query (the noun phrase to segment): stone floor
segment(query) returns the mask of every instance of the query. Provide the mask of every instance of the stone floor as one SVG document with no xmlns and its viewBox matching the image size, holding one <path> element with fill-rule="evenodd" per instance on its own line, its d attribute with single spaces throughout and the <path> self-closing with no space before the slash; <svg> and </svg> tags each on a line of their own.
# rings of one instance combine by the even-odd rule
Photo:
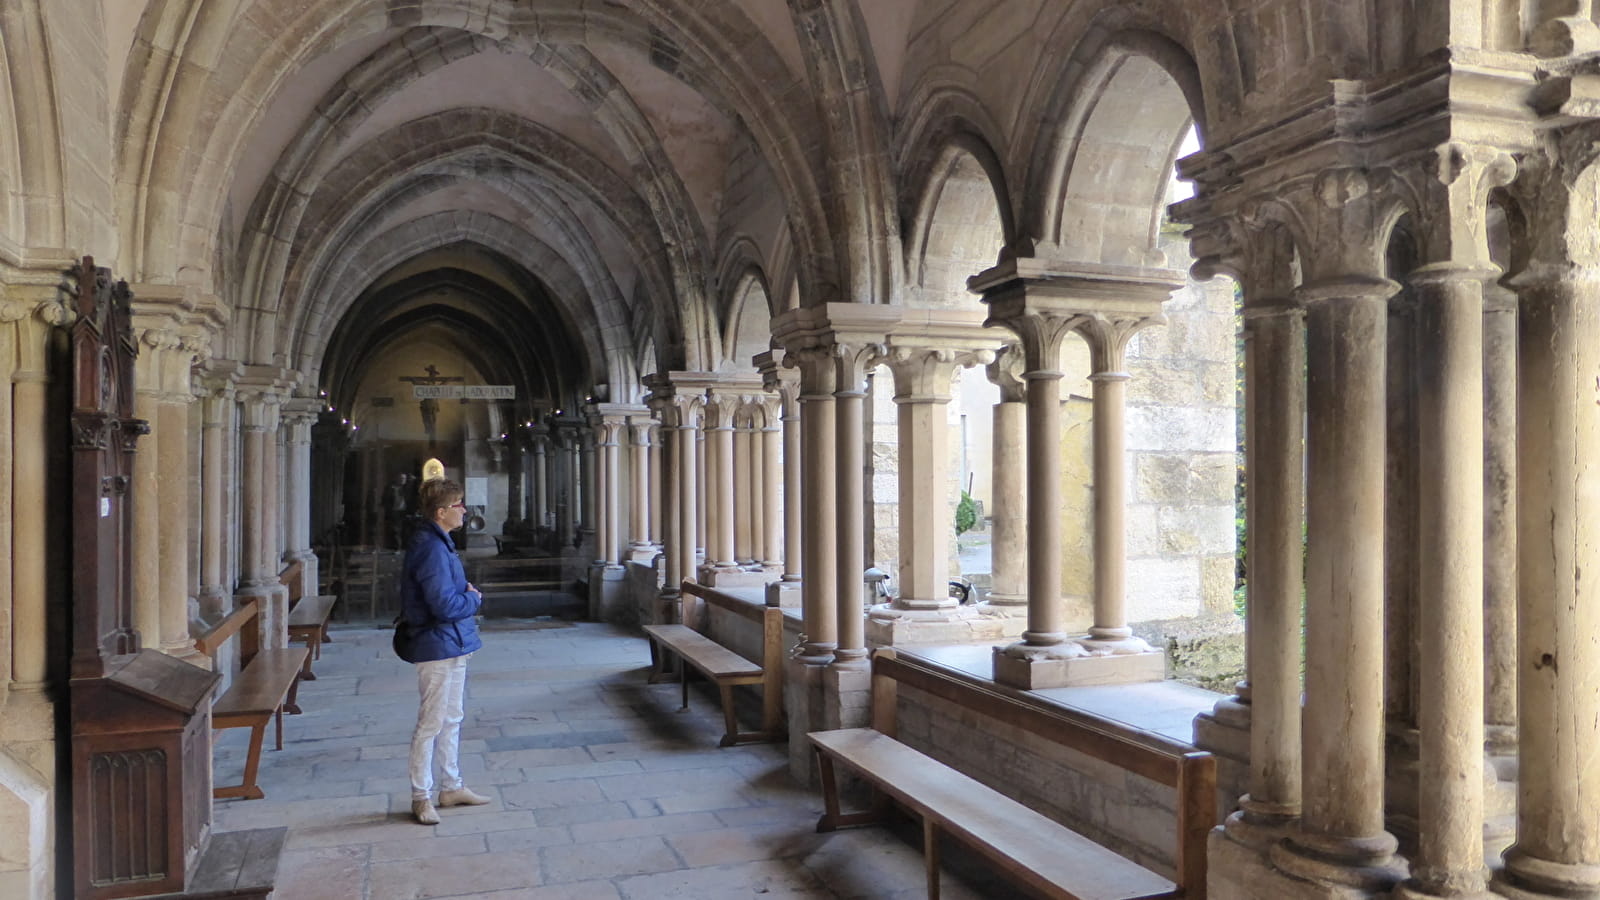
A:
<svg viewBox="0 0 1600 900">
<path fill-rule="evenodd" d="M 411 900 L 443 897 L 506 900 L 605 900 L 609 898 L 908 898 L 924 896 L 922 858 L 909 829 L 861 828 L 820 836 L 813 831 L 821 799 L 791 781 L 782 748 L 764 744 L 719 750 L 720 716 L 706 695 L 691 700 L 691 712 L 679 714 L 676 685 L 646 686 L 647 650 L 644 640 L 603 625 L 537 629 L 530 624 L 487 622 L 484 647 L 471 662 L 461 764 L 468 785 L 494 798 L 488 807 L 442 809 L 443 824 L 429 829 L 410 820 L 405 758 L 417 703 L 412 668 L 391 655 L 386 630 L 349 627 L 337 629 L 317 666 L 318 680 L 301 685 L 303 715 L 285 718 L 285 750 L 264 752 L 260 780 L 267 799 L 217 801 L 214 826 L 218 831 L 283 824 L 290 830 L 274 900 Z M 966 882 L 947 870 L 943 886 L 947 899 L 1018 896 L 1008 885 L 988 884 L 969 867 Z M 236 780 L 242 770 L 246 731 L 223 732 L 214 758 L 218 783 Z"/>
</svg>

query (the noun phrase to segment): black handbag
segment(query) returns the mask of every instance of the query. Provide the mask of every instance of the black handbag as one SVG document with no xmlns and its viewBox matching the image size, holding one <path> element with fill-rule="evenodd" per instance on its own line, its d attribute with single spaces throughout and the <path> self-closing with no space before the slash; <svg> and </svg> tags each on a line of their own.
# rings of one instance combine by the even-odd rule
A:
<svg viewBox="0 0 1600 900">
<path fill-rule="evenodd" d="M 401 614 L 395 618 L 392 639 L 393 652 L 402 660 L 413 664 L 418 661 L 414 657 L 414 642 L 415 630 Z"/>
</svg>

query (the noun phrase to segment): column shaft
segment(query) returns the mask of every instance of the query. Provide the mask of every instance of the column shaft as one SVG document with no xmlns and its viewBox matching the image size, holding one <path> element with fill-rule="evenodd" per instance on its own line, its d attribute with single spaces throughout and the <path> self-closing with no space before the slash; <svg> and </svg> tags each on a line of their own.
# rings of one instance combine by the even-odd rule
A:
<svg viewBox="0 0 1600 900">
<path fill-rule="evenodd" d="M 159 493 L 147 499 L 157 505 L 159 519 L 166 526 L 159 529 L 160 650 L 180 658 L 193 658 L 198 656 L 189 633 L 188 542 L 186 530 L 179 526 L 190 520 L 192 504 L 186 490 L 189 467 L 187 431 L 187 404 L 174 401 L 170 399 L 158 404 L 158 418 L 152 433 L 160 433 L 157 467 L 169 476 L 160 480 Z"/>
<path fill-rule="evenodd" d="M 1518 501 L 1518 729 L 1520 758 L 1516 842 L 1505 854 L 1504 882 L 1538 896 L 1586 897 L 1600 894 L 1600 831 L 1594 818 L 1600 798 L 1600 655 L 1594 643 L 1600 632 L 1600 590 L 1592 573 L 1600 570 L 1600 508 L 1591 499 L 1600 494 L 1600 406 L 1594 402 L 1595 373 L 1600 370 L 1600 269 L 1532 268 L 1519 292 L 1517 497 Z"/>
<path fill-rule="evenodd" d="M 1384 752 L 1382 685 L 1386 292 L 1373 294 L 1368 284 L 1333 284 L 1309 302 L 1307 315 L 1308 519 L 1305 706 L 1303 722 L 1304 772 L 1302 828 L 1293 841 L 1321 858 L 1361 866 L 1386 864 L 1395 849 L 1395 839 L 1383 829 Z"/>
<path fill-rule="evenodd" d="M 1119 370 L 1092 374 L 1093 398 L 1094 513 L 1095 535 L 1094 625 L 1088 630 L 1092 639 L 1121 640 L 1131 635 L 1126 616 L 1126 557 L 1125 512 L 1126 499 L 1125 413 L 1127 374 Z"/>
<path fill-rule="evenodd" d="M 1484 569 L 1485 701 L 1486 742 L 1491 753 L 1502 756 L 1516 752 L 1516 683 L 1517 547 L 1516 538 L 1517 324 L 1515 296 L 1496 284 L 1485 289 L 1493 301 L 1484 313 Z"/>
<path fill-rule="evenodd" d="M 263 460 L 266 436 L 266 427 L 256 424 L 246 424 L 242 430 L 240 471 L 241 475 L 240 538 L 240 563 L 241 587 L 254 587 L 262 584 L 261 538 L 263 490 Z"/>
<path fill-rule="evenodd" d="M 677 475 L 675 488 L 678 498 L 676 509 L 678 520 L 678 542 L 669 551 L 677 554 L 680 578 L 692 581 L 696 578 L 696 556 L 699 502 L 697 452 L 698 428 L 689 411 L 681 411 L 683 418 L 675 431 L 677 444 L 674 462 Z"/>
<path fill-rule="evenodd" d="M 529 517 L 536 527 L 550 525 L 550 500 L 548 466 L 549 459 L 546 440 L 538 437 L 534 446 L 533 479 L 533 502 Z"/>
<path fill-rule="evenodd" d="M 204 401 L 206 414 L 202 432 L 202 504 L 199 512 L 202 523 L 201 558 L 201 612 L 207 616 L 223 612 L 222 599 L 225 595 L 223 583 L 223 543 L 227 505 L 224 492 L 224 408 L 231 406 L 230 397 L 225 396 L 219 399 L 208 398 Z"/>
<path fill-rule="evenodd" d="M 948 401 L 923 397 L 904 397 L 896 391 L 900 467 L 898 499 L 900 512 L 898 577 L 901 592 L 895 606 L 908 609 L 932 609 L 956 605 L 947 589 L 949 561 L 947 543 L 952 526 L 948 501 Z"/>
<path fill-rule="evenodd" d="M 863 575 L 865 567 L 864 534 L 864 459 L 863 432 L 864 394 L 857 384 L 840 384 L 841 389 L 835 393 L 835 429 L 834 455 L 837 464 L 835 490 L 837 531 L 835 537 L 838 639 L 835 657 L 838 662 L 851 663 L 866 659 L 864 587 Z M 807 560 L 806 571 L 817 572 Z"/>
<path fill-rule="evenodd" d="M 1305 587 L 1303 538 L 1305 393 L 1305 331 L 1302 311 L 1286 306 L 1246 310 L 1246 320 L 1248 531 L 1248 649 L 1250 689 L 1251 771 L 1248 796 L 1241 804 L 1246 818 L 1257 824 L 1280 824 L 1301 811 L 1302 784 L 1301 733 L 1301 661 L 1302 595 Z"/>
<path fill-rule="evenodd" d="M 607 544 L 604 555 L 608 565 L 617 565 L 623 557 L 621 550 L 621 449 L 620 445 L 621 425 L 607 428 L 607 440 L 605 445 L 604 510 Z"/>
<path fill-rule="evenodd" d="M 735 487 L 735 434 L 728 412 L 724 411 L 722 418 L 711 432 L 710 443 L 714 445 L 715 468 L 713 473 L 708 465 L 708 475 L 714 479 L 715 530 L 713 544 L 709 551 L 711 557 L 710 564 L 720 569 L 736 568 L 735 548 L 736 524 L 734 507 Z"/>
<path fill-rule="evenodd" d="M 159 425 L 159 394 L 155 390 L 140 388 L 135 392 L 134 407 L 135 416 L 151 424 L 150 433 L 140 440 L 133 462 L 129 499 L 133 505 L 130 543 L 132 576 L 131 580 L 133 627 L 140 633 L 141 646 L 158 647 L 162 644 L 160 544 L 161 540 L 160 474 L 161 446 L 165 435 Z"/>
<path fill-rule="evenodd" d="M 802 514 L 804 503 L 801 478 L 802 458 L 801 418 L 795 401 L 786 402 L 783 417 L 783 448 L 784 568 L 783 581 L 792 582 L 801 580 L 803 548 L 802 533 L 804 528 Z"/>
<path fill-rule="evenodd" d="M 665 451 L 660 425 L 651 425 L 647 430 L 647 474 L 649 487 L 648 496 L 649 513 L 646 522 L 648 541 L 660 547 L 664 542 L 665 505 L 669 501 L 663 457 Z"/>
<path fill-rule="evenodd" d="M 800 402 L 803 478 L 806 489 L 802 495 L 803 519 L 802 604 L 806 638 L 801 658 L 813 665 L 827 664 L 838 645 L 838 574 L 841 568 L 837 554 L 839 525 L 837 488 L 835 399 L 832 394 L 832 372 L 806 371 Z M 810 363 L 808 368 L 831 368 L 831 360 Z"/>
<path fill-rule="evenodd" d="M 36 518 L 48 507 L 47 484 L 48 421 L 47 378 L 42 371 L 19 371 L 12 378 L 12 429 L 8 434 L 12 444 L 11 496 L 9 502 L 12 517 L 11 572 L 11 674 L 13 690 L 43 690 L 48 676 L 47 557 L 42 528 L 14 526 Z M 30 329 L 19 328 L 20 340 L 30 337 Z M 150 452 L 141 439 L 140 456 Z"/>
<path fill-rule="evenodd" d="M 782 476 L 780 458 L 783 433 L 781 428 L 769 425 L 760 432 L 760 452 L 763 476 L 761 510 L 763 544 L 762 561 L 763 568 L 774 570 L 783 564 L 784 531 L 782 525 L 780 489 Z"/>
<path fill-rule="evenodd" d="M 1411 280 L 1421 293 L 1419 309 L 1423 351 L 1419 358 L 1419 452 L 1427 464 L 1420 469 L 1420 706 L 1418 718 L 1421 731 L 1419 850 L 1412 869 L 1413 883 L 1434 894 L 1480 893 L 1484 887 L 1483 660 L 1475 650 L 1483 645 L 1483 323 L 1482 278 L 1489 273 L 1467 269 L 1429 267 L 1414 273 Z"/>
<path fill-rule="evenodd" d="M 755 559 L 753 519 L 755 482 L 751 461 L 752 431 L 747 423 L 733 431 L 732 458 L 733 480 L 731 504 L 734 514 L 734 562 L 740 566 L 747 566 Z"/>
<path fill-rule="evenodd" d="M 993 450 L 992 489 L 994 508 L 992 514 L 992 589 L 986 601 L 992 605 L 1007 606 L 1025 605 L 1027 596 L 1027 513 L 1028 501 L 1025 489 L 1025 468 L 1016 465 L 1016 459 L 1025 458 L 1026 436 L 1026 406 L 1024 402 L 1002 402 L 994 405 L 992 431 Z"/>
<path fill-rule="evenodd" d="M 631 537 L 634 549 L 647 550 L 652 540 L 650 529 L 651 514 L 650 491 L 650 443 L 647 425 L 633 427 L 633 449 Z"/>
<path fill-rule="evenodd" d="M 1060 443 L 1060 384 L 1062 376 L 1059 371 L 1043 370 L 1026 373 L 1027 391 L 1028 575 L 1028 626 L 1022 637 L 1027 646 L 1048 646 L 1062 643 L 1065 638 L 1064 614 L 1060 600 L 1062 569 L 1061 530 Z"/>
</svg>

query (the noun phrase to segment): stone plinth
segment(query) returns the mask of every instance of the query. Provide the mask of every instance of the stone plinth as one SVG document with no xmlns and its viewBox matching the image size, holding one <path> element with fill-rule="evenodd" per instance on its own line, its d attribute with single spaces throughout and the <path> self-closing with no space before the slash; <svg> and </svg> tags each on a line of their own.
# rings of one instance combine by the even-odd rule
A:
<svg viewBox="0 0 1600 900">
<path fill-rule="evenodd" d="M 784 608 L 800 608 L 802 604 L 801 582 L 797 581 L 771 581 L 766 586 L 766 605 Z"/>
<path fill-rule="evenodd" d="M 706 566 L 701 568 L 698 575 L 699 583 L 711 587 L 763 587 L 773 578 L 763 571 L 755 571 Z"/>
<path fill-rule="evenodd" d="M 873 646 L 891 646 L 922 643 L 953 643 L 1000 640 L 1005 637 L 1007 619 L 990 616 L 970 607 L 956 607 L 928 610 L 898 609 L 888 603 L 871 608 L 866 623 L 866 638 Z"/>
<path fill-rule="evenodd" d="M 1072 648 L 1082 649 L 1080 644 L 1069 642 L 1051 647 L 1029 648 L 1017 644 L 1009 648 L 996 647 L 994 651 L 994 678 L 997 682 L 1030 690 L 1057 687 L 1093 685 L 1125 684 L 1164 680 L 1167 660 L 1163 652 L 1154 651 L 1120 654 L 1090 655 L 1086 653 L 1074 653 Z"/>
</svg>

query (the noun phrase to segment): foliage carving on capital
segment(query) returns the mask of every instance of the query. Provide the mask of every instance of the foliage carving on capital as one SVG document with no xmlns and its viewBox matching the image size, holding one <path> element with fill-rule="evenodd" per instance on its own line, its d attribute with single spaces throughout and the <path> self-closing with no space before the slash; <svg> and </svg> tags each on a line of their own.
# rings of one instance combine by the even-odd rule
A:
<svg viewBox="0 0 1600 900">
<path fill-rule="evenodd" d="M 918 400 L 949 400 L 952 380 L 956 369 L 991 363 L 995 355 L 991 349 L 971 350 L 948 348 L 909 347 L 891 347 L 888 352 L 886 363 L 895 377 L 895 401 Z"/>
<path fill-rule="evenodd" d="M 884 343 L 869 341 L 835 342 L 832 346 L 832 353 L 837 366 L 836 394 L 864 394 L 864 384 L 868 371 L 883 362 L 887 352 Z"/>
<path fill-rule="evenodd" d="M 1081 317 L 1075 330 L 1084 338 L 1090 349 L 1093 374 L 1121 373 L 1124 368 L 1126 347 L 1129 340 L 1135 333 L 1151 325 L 1166 324 L 1165 316 L 1113 316 L 1097 313 Z"/>
<path fill-rule="evenodd" d="M 1427 264 L 1485 268 L 1492 265 L 1488 241 L 1488 213 L 1491 191 L 1512 183 L 1519 168 L 1514 157 L 1497 148 L 1450 140 L 1437 147 L 1398 179 L 1409 193 L 1408 204 L 1416 213 L 1416 222 L 1423 262 Z"/>
<path fill-rule="evenodd" d="M 1023 372 L 1031 374 L 1060 374 L 1061 348 L 1066 338 L 1076 330 L 1082 315 L 1036 311 L 1027 311 L 1001 319 L 990 318 L 992 323 L 1002 325 L 1016 334 L 1021 351 Z"/>
<path fill-rule="evenodd" d="M 837 370 L 831 347 L 823 346 L 813 346 L 787 352 L 785 359 L 785 364 L 795 366 L 800 370 L 801 397 L 832 397 L 837 381 Z"/>
<path fill-rule="evenodd" d="M 999 390 L 1002 402 L 1023 402 L 1026 398 L 1026 384 L 1021 377 L 1024 364 L 1023 354 L 1018 344 L 1007 344 L 997 351 L 994 359 L 987 364 L 986 373 L 988 378 Z"/>
</svg>

